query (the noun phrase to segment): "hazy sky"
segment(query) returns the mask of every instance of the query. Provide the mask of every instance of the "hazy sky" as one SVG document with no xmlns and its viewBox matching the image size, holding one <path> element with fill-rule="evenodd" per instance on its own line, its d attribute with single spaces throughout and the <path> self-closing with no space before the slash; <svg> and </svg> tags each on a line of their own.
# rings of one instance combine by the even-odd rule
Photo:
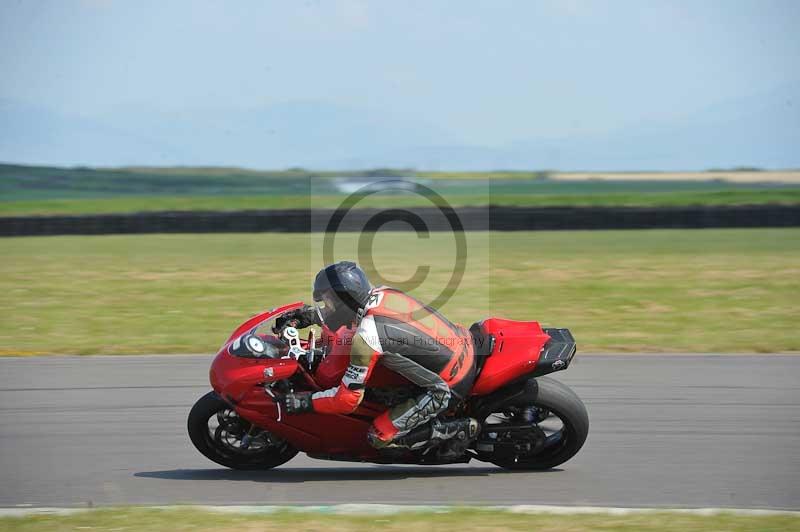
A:
<svg viewBox="0 0 800 532">
<path fill-rule="evenodd" d="M 595 134 L 648 120 L 677 120 L 701 109 L 772 90 L 800 79 L 800 1 L 595 1 L 573 0 L 497 2 L 284 1 L 5 1 L 0 2 L 0 98 L 25 102 L 64 113 L 95 117 L 119 109 L 140 106 L 161 111 L 234 108 L 247 109 L 289 101 L 321 101 L 376 110 L 388 115 L 424 121 L 463 143 L 496 146 L 539 135 Z"/>
</svg>

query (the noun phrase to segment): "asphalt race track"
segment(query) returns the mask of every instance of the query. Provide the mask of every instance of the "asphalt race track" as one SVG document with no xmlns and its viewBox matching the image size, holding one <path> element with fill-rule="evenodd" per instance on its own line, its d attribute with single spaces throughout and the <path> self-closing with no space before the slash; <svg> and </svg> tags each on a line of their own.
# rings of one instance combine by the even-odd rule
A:
<svg viewBox="0 0 800 532">
<path fill-rule="evenodd" d="M 587 404 L 592 425 L 586 447 L 558 470 L 535 473 L 510 473 L 483 463 L 436 467 L 391 466 L 315 461 L 301 455 L 275 471 L 237 472 L 221 468 L 195 451 L 185 432 L 186 415 L 194 401 L 208 390 L 207 372 L 211 356 L 183 356 L 3 358 L 0 367 L 0 506 L 70 506 L 131 504 L 206 503 L 210 504 L 447 503 L 597 505 L 616 506 L 800 508 L 800 358 L 795 356 L 579 355 L 570 369 L 557 377 L 572 386 Z"/>
</svg>

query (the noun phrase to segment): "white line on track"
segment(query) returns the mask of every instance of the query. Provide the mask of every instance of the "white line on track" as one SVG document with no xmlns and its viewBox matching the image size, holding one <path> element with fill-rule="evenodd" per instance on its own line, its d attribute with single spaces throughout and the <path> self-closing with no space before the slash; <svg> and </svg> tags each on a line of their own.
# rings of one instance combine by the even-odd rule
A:
<svg viewBox="0 0 800 532">
<path fill-rule="evenodd" d="M 269 514 L 282 511 L 336 515 L 387 515 L 411 512 L 445 513 L 456 512 L 465 506 L 394 505 L 382 504 L 340 504 L 336 505 L 301 506 L 253 505 L 184 505 L 162 506 L 137 506 L 128 508 L 144 509 L 177 510 L 193 509 L 212 512 L 238 514 Z M 592 514 L 620 516 L 642 514 L 662 513 L 666 512 L 704 516 L 724 514 L 740 516 L 773 516 L 782 515 L 800 517 L 800 511 L 713 507 L 715 508 L 634 508 L 591 506 L 514 505 L 502 506 L 475 506 L 470 508 L 482 510 L 504 511 L 517 514 L 557 514 L 561 515 Z M 71 515 L 76 513 L 92 511 L 97 508 L 35 507 L 33 508 L 0 508 L 0 517 L 21 517 L 33 515 Z"/>
</svg>

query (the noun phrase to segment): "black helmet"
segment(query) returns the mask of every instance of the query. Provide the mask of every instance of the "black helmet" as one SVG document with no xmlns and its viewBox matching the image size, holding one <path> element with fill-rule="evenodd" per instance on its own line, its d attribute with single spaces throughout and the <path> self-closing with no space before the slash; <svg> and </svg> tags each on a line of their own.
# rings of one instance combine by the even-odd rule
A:
<svg viewBox="0 0 800 532">
<path fill-rule="evenodd" d="M 325 267 L 316 276 L 313 287 L 313 298 L 315 302 L 324 302 L 325 306 L 319 311 L 324 322 L 330 329 L 335 330 L 354 321 L 359 310 L 366 305 L 371 290 L 371 286 L 364 271 L 353 262 L 343 261 Z"/>
</svg>

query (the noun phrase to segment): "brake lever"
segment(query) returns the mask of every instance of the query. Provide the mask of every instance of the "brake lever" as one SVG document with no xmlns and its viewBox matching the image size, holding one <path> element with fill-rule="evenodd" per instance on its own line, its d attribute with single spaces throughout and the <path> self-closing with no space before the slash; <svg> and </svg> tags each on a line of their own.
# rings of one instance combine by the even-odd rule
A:
<svg viewBox="0 0 800 532">
<path fill-rule="evenodd" d="M 315 350 L 316 340 L 315 335 L 313 329 L 309 331 L 308 342 L 307 359 L 309 370 L 312 370 L 315 358 Z"/>
</svg>

